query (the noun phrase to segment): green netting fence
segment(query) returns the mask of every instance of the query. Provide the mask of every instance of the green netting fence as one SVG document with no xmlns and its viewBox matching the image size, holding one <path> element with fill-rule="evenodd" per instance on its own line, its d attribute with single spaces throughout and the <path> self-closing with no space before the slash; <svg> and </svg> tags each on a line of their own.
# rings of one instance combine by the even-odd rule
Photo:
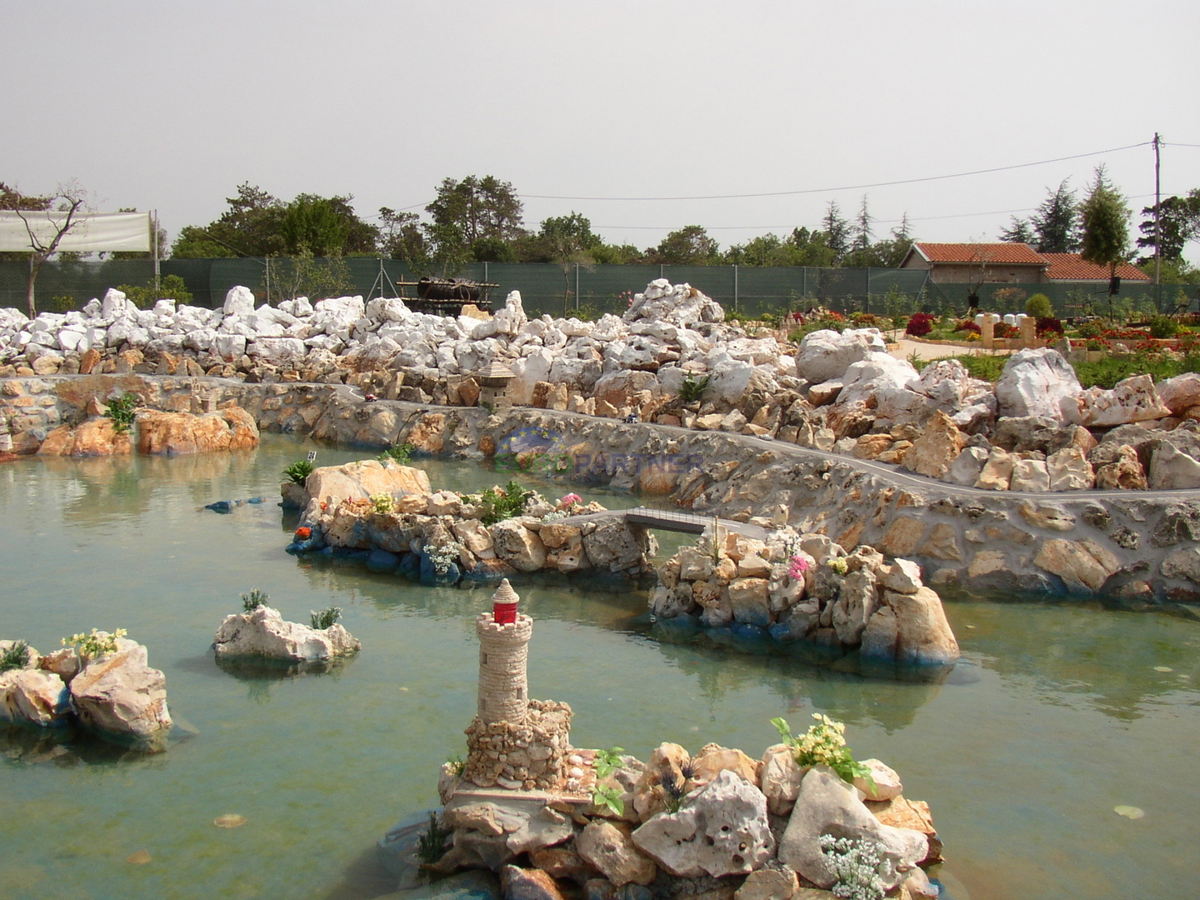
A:
<svg viewBox="0 0 1200 900">
<path fill-rule="evenodd" d="M 893 316 L 920 311 L 965 314 L 970 285 L 932 283 L 926 271 L 911 269 L 641 265 L 629 266 L 560 266 L 552 264 L 475 263 L 459 274 L 462 278 L 498 285 L 489 292 L 494 305 L 500 305 L 511 290 L 520 290 L 527 313 L 590 317 L 625 311 L 630 297 L 656 278 L 690 284 L 743 317 L 753 318 L 821 306 L 845 313 L 860 311 Z M 283 259 L 240 258 L 162 260 L 159 275 L 180 277 L 198 306 L 221 306 L 230 287 L 244 284 L 262 301 L 279 302 L 332 267 L 338 272 L 339 294 L 414 297 L 418 276 L 404 262 L 366 258 L 302 261 Z M 1196 308 L 1197 286 L 1155 286 L 1125 282 L 1116 298 L 1107 297 L 1107 284 L 1087 287 L 1059 284 L 986 284 L 978 289 L 982 309 L 1004 313 L 1023 311 L 1025 299 L 1035 293 L 1046 293 L 1059 317 L 1113 313 L 1125 315 Z M 36 283 L 37 309 L 59 311 L 79 308 L 111 287 L 154 285 L 152 260 L 52 261 L 43 266 Z M 0 261 L 0 305 L 25 310 L 28 267 L 25 261 Z"/>
</svg>

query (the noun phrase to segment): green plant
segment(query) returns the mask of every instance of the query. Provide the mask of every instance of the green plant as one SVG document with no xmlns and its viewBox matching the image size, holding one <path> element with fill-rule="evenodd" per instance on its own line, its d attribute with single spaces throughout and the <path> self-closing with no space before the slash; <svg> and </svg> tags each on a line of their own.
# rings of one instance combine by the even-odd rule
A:
<svg viewBox="0 0 1200 900">
<path fill-rule="evenodd" d="M 90 635 L 81 633 L 73 635 L 69 638 L 63 638 L 61 642 L 63 646 L 73 646 L 81 659 L 88 661 L 115 652 L 118 648 L 117 639 L 126 636 L 127 630 L 118 628 L 112 634 L 92 628 Z"/>
<path fill-rule="evenodd" d="M 1098 320 L 1090 320 L 1080 323 L 1076 329 L 1078 336 L 1085 339 L 1100 337 L 1103 331 L 1103 327 Z"/>
<path fill-rule="evenodd" d="M 343 611 L 340 607 L 333 606 L 317 611 L 310 611 L 310 615 L 311 627 L 315 630 L 326 630 L 338 621 L 341 617 Z"/>
<path fill-rule="evenodd" d="M 461 776 L 465 770 L 466 764 L 460 754 L 455 754 L 446 758 L 446 762 L 452 772 L 456 776 Z"/>
<path fill-rule="evenodd" d="M 812 717 L 817 720 L 804 735 L 793 736 L 789 725 L 783 718 L 777 717 L 770 720 L 779 733 L 782 739 L 793 751 L 797 762 L 802 766 L 826 765 L 838 774 L 844 781 L 851 783 L 857 777 L 863 778 L 874 788 L 875 783 L 869 769 L 855 760 L 844 738 L 845 725 L 815 712 Z"/>
<path fill-rule="evenodd" d="M 835 896 L 849 900 L 881 900 L 885 897 L 887 884 L 895 879 L 894 861 L 885 854 L 881 854 L 879 845 L 873 841 L 823 834 L 818 838 L 821 851 L 837 879 L 831 890 Z"/>
<path fill-rule="evenodd" d="M 373 511 L 377 514 L 384 515 L 392 512 L 395 507 L 395 500 L 390 494 L 377 494 L 370 497 L 370 501 Z"/>
<path fill-rule="evenodd" d="M 304 487 L 308 476 L 314 471 L 314 464 L 307 460 L 299 460 L 290 464 L 283 470 L 282 474 L 293 483 Z"/>
<path fill-rule="evenodd" d="M 412 460 L 412 452 L 414 448 L 412 444 L 407 443 L 398 447 L 394 446 L 387 448 L 379 455 L 378 460 L 383 463 L 391 461 L 401 465 L 409 465 Z"/>
<path fill-rule="evenodd" d="M 135 421 L 135 411 L 140 401 L 140 397 L 136 394 L 131 392 L 125 392 L 121 397 L 112 399 L 108 401 L 105 415 L 112 421 L 114 431 L 118 433 L 124 433 L 129 431 Z"/>
<path fill-rule="evenodd" d="M 251 613 L 259 607 L 266 607 L 268 604 L 269 596 L 258 588 L 254 588 L 249 594 L 242 594 L 241 596 L 244 612 Z"/>
<path fill-rule="evenodd" d="M 619 786 L 602 786 L 601 782 L 619 769 L 622 764 L 621 758 L 624 748 L 614 747 L 608 750 L 597 750 L 593 762 L 596 780 L 592 793 L 592 804 L 597 807 L 606 807 L 618 816 L 624 815 L 624 804 L 621 796 L 622 792 Z"/>
<path fill-rule="evenodd" d="M 1162 315 L 1156 315 L 1150 319 L 1148 329 L 1151 336 L 1157 339 L 1167 339 L 1175 337 L 1179 332 L 1180 328 L 1179 324 L 1173 317 Z"/>
<path fill-rule="evenodd" d="M 685 403 L 700 401 L 710 382 L 710 377 L 707 376 L 697 379 L 690 375 L 686 375 L 684 380 L 680 387 L 678 395 L 680 400 Z"/>
<path fill-rule="evenodd" d="M 510 480 L 503 488 L 492 487 L 484 491 L 478 499 L 479 517 L 483 524 L 489 526 L 501 521 L 521 514 L 525 501 L 533 492 L 525 489 L 514 480 Z"/>
<path fill-rule="evenodd" d="M 30 649 L 26 641 L 16 641 L 0 654 L 0 673 L 15 669 L 23 668 L 28 664 L 30 656 Z"/>
<path fill-rule="evenodd" d="M 424 864 L 431 865 L 439 860 L 446 851 L 446 843 L 453 833 L 452 829 L 442 827 L 435 813 L 431 812 L 427 829 L 418 836 L 417 855 Z"/>
<path fill-rule="evenodd" d="M 1025 305 L 1025 314 L 1034 318 L 1044 318 L 1053 316 L 1053 308 L 1050 299 L 1045 294 L 1037 293 L 1027 299 Z"/>
<path fill-rule="evenodd" d="M 159 286 L 156 291 L 152 280 L 145 286 L 121 285 L 116 288 L 125 294 L 128 300 L 140 309 L 146 309 L 152 307 L 157 300 L 166 298 L 173 299 L 180 305 L 193 305 L 195 296 L 187 289 L 184 279 L 178 275 L 167 275 L 160 278 Z"/>
</svg>

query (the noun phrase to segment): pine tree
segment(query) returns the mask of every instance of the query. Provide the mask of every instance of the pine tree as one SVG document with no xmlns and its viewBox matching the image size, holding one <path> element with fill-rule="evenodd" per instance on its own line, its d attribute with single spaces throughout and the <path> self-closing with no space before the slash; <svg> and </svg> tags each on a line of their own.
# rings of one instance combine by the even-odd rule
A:
<svg viewBox="0 0 1200 900">
<path fill-rule="evenodd" d="M 1037 209 L 1030 220 L 1036 237 L 1034 245 L 1039 252 L 1077 252 L 1080 246 L 1079 207 L 1076 202 L 1074 192 L 1067 188 L 1068 180 L 1064 180 Z"/>
</svg>

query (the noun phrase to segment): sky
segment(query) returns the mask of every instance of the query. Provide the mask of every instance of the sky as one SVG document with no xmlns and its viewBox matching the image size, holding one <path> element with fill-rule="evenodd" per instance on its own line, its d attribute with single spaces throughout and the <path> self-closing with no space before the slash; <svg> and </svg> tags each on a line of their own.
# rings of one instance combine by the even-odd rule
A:
<svg viewBox="0 0 1200 900">
<path fill-rule="evenodd" d="M 91 193 L 96 210 L 155 209 L 169 234 L 217 219 L 240 183 L 249 182 L 288 202 L 298 193 L 352 195 L 357 213 L 369 219 L 383 206 L 421 212 L 443 179 L 490 175 L 511 183 L 523 202 L 526 226 L 577 210 L 607 242 L 653 247 L 671 230 L 700 224 L 725 248 L 764 233 L 818 227 L 831 200 L 852 220 L 865 200 L 877 239 L 908 217 L 913 235 L 927 241 L 993 241 L 1014 215 L 1026 216 L 1065 178 L 1081 195 L 1101 162 L 1136 214 L 1155 197 L 1154 134 L 1162 135 L 1162 196 L 1200 188 L 1200 4 L 1193 0 L 1007 0 L 844 0 L 636 2 L 341 0 L 167 2 L 0 0 L 6 62 L 4 127 L 0 129 L 0 181 L 38 195 L 72 179 Z M 1186 256 L 1200 262 L 1200 243 L 1191 243 Z"/>
</svg>

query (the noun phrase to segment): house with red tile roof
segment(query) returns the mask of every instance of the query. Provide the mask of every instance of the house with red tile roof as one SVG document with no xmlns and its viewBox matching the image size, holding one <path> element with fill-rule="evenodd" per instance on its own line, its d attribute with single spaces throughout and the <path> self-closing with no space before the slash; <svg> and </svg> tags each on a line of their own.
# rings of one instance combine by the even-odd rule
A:
<svg viewBox="0 0 1200 900">
<path fill-rule="evenodd" d="M 934 283 L 979 285 L 985 283 L 1038 283 L 1043 281 L 1050 262 L 1027 244 L 1007 242 L 987 243 L 943 243 L 915 242 L 901 264 L 901 268 L 925 269 Z"/>
<path fill-rule="evenodd" d="M 1046 280 L 1055 283 L 1090 285 L 1108 284 L 1110 276 L 1109 266 L 1085 262 L 1078 253 L 1040 253 L 1050 264 L 1046 273 Z M 1150 276 L 1132 264 L 1124 263 L 1117 266 L 1116 275 L 1124 281 L 1136 283 L 1150 283 L 1152 280 Z"/>
</svg>

